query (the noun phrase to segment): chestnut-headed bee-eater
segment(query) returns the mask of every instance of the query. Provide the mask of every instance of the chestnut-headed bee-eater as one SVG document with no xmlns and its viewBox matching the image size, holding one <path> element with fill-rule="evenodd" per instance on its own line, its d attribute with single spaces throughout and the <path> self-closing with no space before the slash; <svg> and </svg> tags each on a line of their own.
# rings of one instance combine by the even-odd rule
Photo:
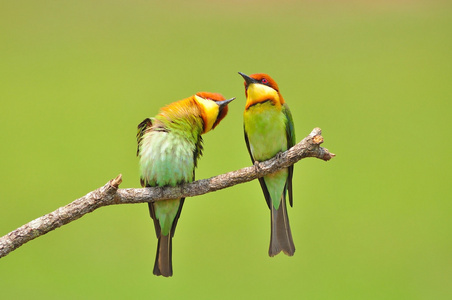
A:
<svg viewBox="0 0 452 300">
<path fill-rule="evenodd" d="M 295 136 L 292 116 L 288 107 L 280 93 L 277 83 L 267 74 L 254 74 L 249 76 L 239 72 L 245 81 L 245 88 L 246 102 L 244 114 L 244 131 L 246 144 L 253 163 L 267 160 L 295 145 Z M 292 181 L 293 173 L 293 166 L 286 168 L 258 179 L 271 213 L 271 237 L 269 251 L 269 256 L 274 256 L 282 251 L 287 255 L 292 256 L 295 250 L 288 218 L 286 203 L 286 195 L 288 191 L 290 205 L 293 205 Z"/>
<path fill-rule="evenodd" d="M 184 183 L 192 182 L 194 178 L 194 172 L 197 165 L 197 159 L 201 156 L 203 148 L 201 135 L 215 128 L 226 115 L 228 111 L 228 105 L 234 98 L 226 100 L 221 94 L 204 92 L 200 92 L 188 98 L 173 103 L 161 109 L 158 115 L 153 118 L 147 118 L 138 125 L 137 139 L 138 143 L 137 156 L 139 156 L 140 174 L 140 179 L 142 187 L 155 187 L 174 186 Z M 172 240 L 185 198 L 148 202 L 150 214 L 153 220 L 158 242 L 156 257 L 153 273 L 167 277 L 172 276 Z"/>
</svg>

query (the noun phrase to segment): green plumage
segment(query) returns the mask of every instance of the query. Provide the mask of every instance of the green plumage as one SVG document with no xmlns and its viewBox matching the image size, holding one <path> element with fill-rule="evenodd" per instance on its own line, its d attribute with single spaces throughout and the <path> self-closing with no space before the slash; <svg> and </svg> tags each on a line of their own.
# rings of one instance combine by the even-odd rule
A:
<svg viewBox="0 0 452 300">
<path fill-rule="evenodd" d="M 245 138 L 249 152 L 253 161 L 264 161 L 274 157 L 277 153 L 285 151 L 295 144 L 295 137 L 292 117 L 287 104 L 283 104 L 280 111 L 270 102 L 268 101 L 251 106 L 244 114 L 244 124 Z M 290 195 L 289 200 L 292 206 L 292 190 L 291 181 L 293 170 L 293 166 L 263 177 L 266 190 L 270 195 L 266 199 L 270 208 L 270 199 L 276 209 L 278 209 L 281 202 L 281 197 L 283 193 L 288 187 Z"/>
<path fill-rule="evenodd" d="M 137 141 L 138 145 L 137 153 L 139 157 L 141 185 L 145 187 L 156 187 L 174 186 L 193 181 L 198 158 L 202 155 L 202 140 L 201 135 L 215 128 L 228 112 L 228 104 L 236 98 L 226 99 L 219 93 L 200 92 L 188 98 L 173 103 L 161 109 L 158 115 L 151 119 L 146 119 L 138 125 Z M 172 264 L 172 239 L 184 202 L 184 198 L 153 202 L 149 202 L 149 211 L 154 223 L 158 244 L 153 274 L 167 277 L 173 275 Z"/>
<path fill-rule="evenodd" d="M 254 104 L 246 109 L 244 115 L 244 125 L 245 139 L 252 161 L 263 161 L 274 157 L 277 153 L 285 151 L 295 144 L 295 137 L 292 117 L 289 109 L 286 103 L 278 107 L 272 101 L 262 101 L 262 102 Z M 282 251 L 288 255 L 293 255 L 295 250 L 292 238 L 286 207 L 286 195 L 288 190 L 290 206 L 293 202 L 292 184 L 293 166 L 286 168 L 259 179 L 260 184 L 268 206 L 271 211 L 271 239 L 269 251 L 269 255 L 273 256 Z"/>
<path fill-rule="evenodd" d="M 202 152 L 202 143 L 203 121 L 198 107 L 189 98 L 175 103 L 163 109 L 159 115 L 152 119 L 147 119 L 139 124 L 137 133 L 138 147 L 137 154 L 140 159 L 140 174 L 142 186 L 150 187 L 157 186 L 174 186 L 194 180 L 194 172 L 198 159 Z M 172 239 L 184 202 L 184 198 L 149 203 L 150 214 L 153 219 L 157 237 L 159 242 L 154 269 L 154 275 L 172 276 L 172 263 L 171 259 L 172 245 Z"/>
</svg>

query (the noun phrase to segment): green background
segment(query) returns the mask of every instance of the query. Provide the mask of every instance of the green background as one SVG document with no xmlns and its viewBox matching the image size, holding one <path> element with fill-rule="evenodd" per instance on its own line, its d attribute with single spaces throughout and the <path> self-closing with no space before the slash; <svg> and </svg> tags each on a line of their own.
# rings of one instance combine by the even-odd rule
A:
<svg viewBox="0 0 452 300">
<path fill-rule="evenodd" d="M 156 244 L 154 230 L 145 204 L 108 206 L 26 244 L 0 260 L 0 298 L 91 299 L 264 299 L 268 298 L 327 299 L 452 299 L 451 149 L 452 4 L 447 1 L 285 1 L 136 1 L 2 1 L 0 5 L 0 236 L 75 199 L 123 173 L 122 188 L 139 187 L 135 134 L 138 122 L 157 113 L 162 106 L 201 91 L 221 92 L 225 97 L 236 97 L 225 120 L 211 133 L 204 136 L 205 152 L 196 171 L 198 180 L 251 165 L 242 133 L 242 114 L 245 102 L 243 80 L 237 73 L 268 73 L 277 81 L 294 117 L 297 140 L 301 140 L 315 127 L 322 127 L 325 145 L 338 156 L 328 163 L 312 158 L 296 163 L 294 178 L 294 207 L 288 210 L 296 249 L 295 256 L 268 257 L 270 215 L 257 181 L 186 200 L 173 245 L 174 276 L 170 279 L 152 276 Z"/>
</svg>

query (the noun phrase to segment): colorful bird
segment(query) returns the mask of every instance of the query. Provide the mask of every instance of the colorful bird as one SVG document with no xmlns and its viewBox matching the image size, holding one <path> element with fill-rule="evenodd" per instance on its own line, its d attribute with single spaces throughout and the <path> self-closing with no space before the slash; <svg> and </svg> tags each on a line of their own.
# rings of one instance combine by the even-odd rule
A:
<svg viewBox="0 0 452 300">
<path fill-rule="evenodd" d="M 197 165 L 197 159 L 201 156 L 203 148 L 201 135 L 215 128 L 226 115 L 228 111 L 228 105 L 234 98 L 226 100 L 221 94 L 204 92 L 200 92 L 188 98 L 173 103 L 161 109 L 158 115 L 153 118 L 146 119 L 138 125 L 137 139 L 138 143 L 137 156 L 139 156 L 140 174 L 140 179 L 142 187 L 167 186 L 173 186 L 194 181 L 194 171 Z M 158 245 L 153 273 L 167 277 L 172 276 L 172 240 L 185 198 L 148 202 L 150 214 L 153 220 L 158 241 Z"/>
<path fill-rule="evenodd" d="M 244 125 L 245 141 L 253 163 L 267 160 L 295 145 L 295 136 L 292 116 L 288 107 L 280 93 L 277 83 L 267 74 L 254 74 L 249 76 L 239 72 L 245 81 L 246 104 L 244 114 Z M 268 206 L 271 211 L 271 237 L 269 251 L 269 256 L 274 256 L 282 251 L 287 255 L 292 256 L 295 250 L 287 213 L 286 200 L 286 194 L 288 190 L 290 206 L 293 205 L 292 181 L 293 173 L 293 166 L 286 168 L 258 179 L 262 189 Z"/>
</svg>

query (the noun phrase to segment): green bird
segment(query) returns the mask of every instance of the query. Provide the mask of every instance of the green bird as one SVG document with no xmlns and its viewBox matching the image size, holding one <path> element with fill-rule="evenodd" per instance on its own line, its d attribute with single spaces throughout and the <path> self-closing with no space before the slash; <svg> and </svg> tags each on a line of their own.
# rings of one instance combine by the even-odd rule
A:
<svg viewBox="0 0 452 300">
<path fill-rule="evenodd" d="M 215 128 L 226 115 L 228 111 L 228 105 L 234 98 L 226 100 L 221 94 L 204 92 L 200 92 L 188 98 L 173 103 L 161 109 L 158 115 L 153 118 L 148 118 L 139 124 L 137 136 L 138 145 L 137 154 L 139 158 L 140 172 L 140 179 L 142 187 L 155 187 L 174 186 L 194 181 L 197 159 L 201 156 L 203 148 L 201 135 Z M 172 260 L 172 239 L 184 202 L 184 198 L 179 198 L 148 203 L 150 214 L 153 220 L 156 233 L 158 240 L 158 244 L 153 274 L 168 277 L 173 275 Z"/>
<path fill-rule="evenodd" d="M 248 76 L 240 72 L 239 73 L 245 80 L 245 86 L 246 104 L 244 114 L 244 131 L 246 144 L 253 163 L 267 160 L 295 145 L 295 137 L 293 121 L 289 108 L 281 95 L 277 84 L 269 75 L 260 73 Z M 295 250 L 288 218 L 286 203 L 286 195 L 288 191 L 290 205 L 293 206 L 292 180 L 293 174 L 293 166 L 286 168 L 258 179 L 271 213 L 271 237 L 269 251 L 269 256 L 274 256 L 282 251 L 287 255 L 292 256 Z"/>
</svg>

